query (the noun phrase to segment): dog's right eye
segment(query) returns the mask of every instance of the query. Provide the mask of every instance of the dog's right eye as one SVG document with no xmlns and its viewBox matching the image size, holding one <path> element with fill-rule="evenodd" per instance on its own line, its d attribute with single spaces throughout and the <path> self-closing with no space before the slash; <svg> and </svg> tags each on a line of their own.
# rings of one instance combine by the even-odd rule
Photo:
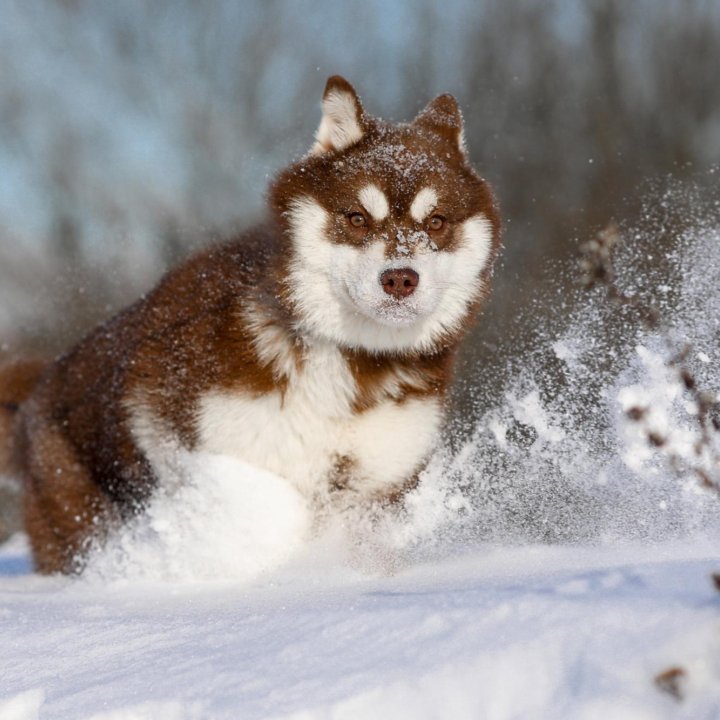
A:
<svg viewBox="0 0 720 720">
<path fill-rule="evenodd" d="M 348 220 L 351 225 L 356 228 L 367 227 L 367 221 L 365 217 L 362 213 L 357 212 L 353 212 L 348 215 Z"/>
<path fill-rule="evenodd" d="M 445 218 L 439 215 L 435 215 L 429 219 L 428 225 L 431 230 L 436 231 L 443 229 L 445 222 Z"/>
</svg>

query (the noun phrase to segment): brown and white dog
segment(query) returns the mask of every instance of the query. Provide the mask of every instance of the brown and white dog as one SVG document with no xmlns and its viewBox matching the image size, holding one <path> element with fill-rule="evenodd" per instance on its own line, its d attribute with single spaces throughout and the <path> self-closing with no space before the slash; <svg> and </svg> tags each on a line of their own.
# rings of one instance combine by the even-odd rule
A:
<svg viewBox="0 0 720 720">
<path fill-rule="evenodd" d="M 440 436 L 445 398 L 458 344 L 488 291 L 492 266 L 499 247 L 499 219 L 491 190 L 469 165 L 459 107 L 449 94 L 438 97 L 410 124 L 389 124 L 366 114 L 352 85 L 336 75 L 328 80 L 323 99 L 323 116 L 310 153 L 279 174 L 269 191 L 270 222 L 230 242 L 205 250 L 166 275 L 154 291 L 94 331 L 72 350 L 47 366 L 19 365 L 0 373 L 0 429 L 10 436 L 3 469 L 17 471 L 24 481 L 25 522 L 38 570 L 70 572 L 80 569 L 87 544 L 141 511 L 159 484 L 182 481 L 181 451 L 227 454 L 282 476 L 319 508 L 396 499 L 413 484 Z"/>
</svg>

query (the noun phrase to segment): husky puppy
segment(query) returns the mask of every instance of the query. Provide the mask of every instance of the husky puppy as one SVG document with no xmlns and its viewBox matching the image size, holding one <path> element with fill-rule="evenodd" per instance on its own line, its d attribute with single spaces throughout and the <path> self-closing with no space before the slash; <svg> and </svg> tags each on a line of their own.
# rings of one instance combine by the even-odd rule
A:
<svg viewBox="0 0 720 720">
<path fill-rule="evenodd" d="M 158 485 L 182 478 L 177 458 L 184 452 L 224 453 L 280 475 L 318 507 L 396 500 L 413 485 L 440 436 L 445 398 L 458 345 L 487 294 L 493 262 L 499 249 L 499 217 L 489 185 L 471 168 L 464 142 L 462 116 L 451 95 L 438 96 L 409 124 L 389 124 L 366 114 L 352 85 L 336 75 L 328 80 L 322 103 L 323 116 L 310 153 L 281 172 L 269 188 L 269 222 L 226 244 L 210 247 L 167 274 L 152 292 L 95 330 L 74 348 L 48 365 L 17 365 L 0 374 L 0 430 L 4 431 L 4 468 L 18 473 L 24 482 L 24 518 L 38 571 L 77 572 L 88 544 L 142 510 Z"/>
</svg>

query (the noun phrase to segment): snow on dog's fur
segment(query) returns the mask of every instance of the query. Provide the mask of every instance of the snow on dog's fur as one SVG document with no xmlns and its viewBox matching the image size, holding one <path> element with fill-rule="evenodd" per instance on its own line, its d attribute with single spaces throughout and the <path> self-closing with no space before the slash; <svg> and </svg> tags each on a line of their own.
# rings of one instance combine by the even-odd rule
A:
<svg viewBox="0 0 720 720">
<path fill-rule="evenodd" d="M 389 124 L 368 116 L 349 82 L 333 76 L 325 89 L 322 120 L 310 153 L 279 174 L 269 191 L 270 221 L 229 243 L 209 248 L 168 274 L 153 292 L 98 329 L 43 371 L 30 393 L 25 386 L 3 406 L 12 432 L 13 463 L 25 480 L 25 519 L 37 566 L 42 572 L 69 571 L 82 567 L 82 550 L 144 509 L 156 488 L 183 482 L 182 458 L 189 452 L 225 454 L 281 476 L 319 510 L 377 501 L 397 501 L 414 482 L 438 439 L 456 348 L 488 291 L 492 265 L 499 247 L 499 220 L 490 189 L 468 163 L 459 108 L 451 95 L 439 96 L 410 124 Z"/>
</svg>

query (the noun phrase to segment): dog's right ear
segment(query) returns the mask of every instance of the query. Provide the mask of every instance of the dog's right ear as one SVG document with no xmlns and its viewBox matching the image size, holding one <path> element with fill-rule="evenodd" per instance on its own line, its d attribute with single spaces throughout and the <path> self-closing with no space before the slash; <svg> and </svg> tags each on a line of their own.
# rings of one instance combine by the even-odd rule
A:
<svg viewBox="0 0 720 720">
<path fill-rule="evenodd" d="M 317 140 L 311 149 L 311 154 L 319 154 L 331 151 L 341 151 L 361 140 L 365 132 L 364 110 L 356 91 L 350 83 L 342 77 L 337 75 L 329 78 L 326 85 L 322 102 L 323 116 L 315 136 Z"/>
</svg>

